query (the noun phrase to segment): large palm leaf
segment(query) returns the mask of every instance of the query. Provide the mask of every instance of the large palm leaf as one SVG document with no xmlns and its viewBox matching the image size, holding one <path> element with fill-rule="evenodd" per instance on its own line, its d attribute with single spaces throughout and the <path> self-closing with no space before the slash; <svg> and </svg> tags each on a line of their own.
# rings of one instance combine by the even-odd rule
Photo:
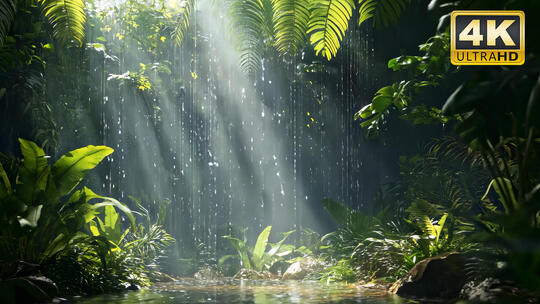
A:
<svg viewBox="0 0 540 304">
<path fill-rule="evenodd" d="M 278 51 L 283 54 L 293 54 L 297 52 L 299 48 L 305 41 L 310 15 L 310 0 L 273 0 L 274 8 L 275 38 L 275 45 Z"/>
<path fill-rule="evenodd" d="M 38 0 L 41 6 L 42 11 L 44 15 L 48 20 L 52 27 L 54 37 L 62 43 L 68 43 L 75 40 L 79 45 L 82 45 L 85 34 L 84 33 L 84 25 L 86 21 L 86 15 L 84 10 L 85 5 L 83 0 Z"/>
<path fill-rule="evenodd" d="M 265 48 L 265 41 L 269 40 L 273 38 L 273 11 L 272 0 L 232 0 L 229 11 L 231 16 L 231 26 L 236 38 L 237 48 L 240 53 L 240 66 L 249 74 L 254 74 L 260 67 Z"/>
<path fill-rule="evenodd" d="M 16 0 L 0 0 L 0 45 L 1 47 L 4 43 L 5 38 L 8 33 L 14 18 L 16 9 Z"/>
<path fill-rule="evenodd" d="M 359 24 L 361 24 L 369 19 L 373 18 L 376 25 L 379 26 L 387 26 L 396 23 L 398 19 L 405 9 L 410 2 L 410 0 L 359 0 L 360 5 L 359 10 L 360 15 L 359 20 Z"/>
<path fill-rule="evenodd" d="M 191 14 L 195 5 L 195 0 L 186 0 L 181 2 L 182 9 L 179 16 L 177 22 L 176 27 L 172 34 L 173 38 L 179 46 L 181 46 L 184 38 L 184 36 L 187 31 L 189 27 Z"/>
<path fill-rule="evenodd" d="M 336 55 L 346 31 L 348 27 L 349 20 L 355 7 L 353 0 L 312 0 L 312 6 L 310 20 L 308 26 L 308 34 L 310 34 L 310 43 L 313 45 L 317 55 L 320 54 L 329 60 Z"/>
</svg>

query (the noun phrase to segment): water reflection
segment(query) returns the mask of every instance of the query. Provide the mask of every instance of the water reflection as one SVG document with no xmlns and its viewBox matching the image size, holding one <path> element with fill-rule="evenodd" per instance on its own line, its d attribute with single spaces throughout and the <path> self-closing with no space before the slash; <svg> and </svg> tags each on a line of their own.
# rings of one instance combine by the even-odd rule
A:
<svg viewBox="0 0 540 304">
<path fill-rule="evenodd" d="M 318 282 L 276 281 L 257 281 L 235 280 L 211 281 L 200 281 L 192 279 L 187 279 L 178 282 L 163 284 L 157 284 L 150 289 L 111 295 L 105 295 L 82 299 L 75 301 L 80 304 L 123 303 L 177 304 L 184 303 L 236 303 L 240 304 L 249 303 L 258 304 L 281 303 L 361 303 L 372 304 L 395 303 L 409 303 L 399 297 L 388 294 L 382 290 L 365 288 L 353 285 L 339 284 L 324 285 Z"/>
</svg>

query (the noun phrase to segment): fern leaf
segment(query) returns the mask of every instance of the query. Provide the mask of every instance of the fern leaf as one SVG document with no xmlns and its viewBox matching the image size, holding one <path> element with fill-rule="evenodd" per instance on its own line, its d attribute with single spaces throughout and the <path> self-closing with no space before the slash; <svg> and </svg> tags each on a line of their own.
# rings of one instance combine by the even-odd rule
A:
<svg viewBox="0 0 540 304">
<path fill-rule="evenodd" d="M 310 36 L 310 42 L 314 47 L 317 56 L 320 54 L 328 60 L 336 56 L 348 26 L 349 20 L 355 7 L 353 0 L 312 0 L 310 20 L 308 26 L 308 33 Z"/>
<path fill-rule="evenodd" d="M 305 40 L 310 16 L 310 0 L 273 0 L 274 11 L 275 35 L 276 40 L 275 45 L 277 50 L 282 54 L 292 54 L 296 53 Z"/>
<path fill-rule="evenodd" d="M 85 35 L 84 30 L 84 25 L 86 21 L 86 15 L 84 10 L 85 5 L 83 0 L 40 0 L 41 8 L 44 15 L 48 20 L 52 27 L 53 31 L 53 36 L 62 43 L 68 43 L 74 40 L 81 46 Z"/>
<path fill-rule="evenodd" d="M 396 23 L 400 16 L 406 8 L 410 2 L 410 0 L 360 0 L 359 15 L 360 13 L 359 21 L 359 25 L 368 20 L 373 18 L 376 26 L 383 26 L 385 27 Z"/>
<path fill-rule="evenodd" d="M 181 10 L 177 20 L 176 26 L 172 34 L 172 38 L 176 41 L 179 47 L 183 44 L 184 36 L 188 29 L 190 24 L 190 18 L 195 5 L 195 0 L 186 0 L 181 3 Z"/>
<path fill-rule="evenodd" d="M 16 5 L 15 0 L 0 0 L 0 45 L 1 47 L 4 43 L 5 38 L 9 31 L 15 15 L 16 11 Z"/>
<path fill-rule="evenodd" d="M 430 236 L 436 237 L 437 235 L 437 230 L 436 228 L 429 217 L 425 216 L 423 216 L 423 227 L 424 233 L 426 233 Z"/>
<path fill-rule="evenodd" d="M 272 0 L 232 0 L 229 11 L 231 18 L 231 28 L 237 39 L 236 43 L 236 47 L 240 54 L 240 65 L 244 71 L 251 75 L 258 71 L 261 65 L 262 58 L 265 50 L 265 40 L 273 38 L 273 22 L 272 18 L 273 12 Z"/>
</svg>

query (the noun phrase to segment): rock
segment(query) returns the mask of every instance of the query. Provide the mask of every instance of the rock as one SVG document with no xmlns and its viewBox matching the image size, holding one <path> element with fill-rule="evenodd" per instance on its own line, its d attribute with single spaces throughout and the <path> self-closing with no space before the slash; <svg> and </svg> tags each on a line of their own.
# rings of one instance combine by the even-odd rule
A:
<svg viewBox="0 0 540 304">
<path fill-rule="evenodd" d="M 49 278 L 34 276 L 36 277 L 23 277 L 13 278 L 1 281 L 0 282 L 0 294 L 5 298 L 7 298 L 7 303 L 38 303 L 49 302 L 58 292 L 56 286 Z"/>
<path fill-rule="evenodd" d="M 218 269 L 215 267 L 207 266 L 203 266 L 205 267 L 200 268 L 194 275 L 195 278 L 199 280 L 218 280 L 223 278 L 224 276 L 222 272 Z"/>
<path fill-rule="evenodd" d="M 305 278 L 308 274 L 316 272 L 322 270 L 324 267 L 324 263 L 320 260 L 309 257 L 293 263 L 289 266 L 285 272 L 282 277 L 283 280 L 301 280 Z"/>
<path fill-rule="evenodd" d="M 140 290 L 142 288 L 139 285 L 128 282 L 124 282 L 120 285 L 125 289 L 123 290 L 132 291 Z"/>
<path fill-rule="evenodd" d="M 39 275 L 40 271 L 40 265 L 36 264 L 29 263 L 22 261 L 15 261 L 13 262 L 0 262 L 0 279 L 6 279 L 10 278 L 30 276 L 35 275 Z"/>
<path fill-rule="evenodd" d="M 8 263 L 0 262 L 0 293 L 6 297 L 8 302 L 11 300 L 16 303 L 28 303 L 49 302 L 59 294 L 58 288 L 54 282 L 40 273 L 40 265 L 28 263 L 23 261 L 16 261 Z"/>
<path fill-rule="evenodd" d="M 267 280 L 274 279 L 275 277 L 271 272 L 267 271 L 255 271 L 257 270 L 242 268 L 239 272 L 235 274 L 234 279 L 239 279 L 260 280 Z"/>
<path fill-rule="evenodd" d="M 42 276 L 29 276 L 25 278 L 40 288 L 46 294 L 51 298 L 55 297 L 59 294 L 58 289 L 56 285 L 53 281 L 46 277 Z"/>
<path fill-rule="evenodd" d="M 456 252 L 447 254 L 422 260 L 415 265 L 404 278 L 397 281 L 388 290 L 401 296 L 405 296 L 425 298 L 457 298 L 466 281 L 464 270 L 464 256 Z"/>
<path fill-rule="evenodd" d="M 469 282 L 464 285 L 461 291 L 460 297 L 475 303 L 539 303 L 540 299 L 538 295 L 535 295 L 515 287 L 511 282 L 505 282 L 492 278 L 488 278 L 480 282 Z"/>
</svg>

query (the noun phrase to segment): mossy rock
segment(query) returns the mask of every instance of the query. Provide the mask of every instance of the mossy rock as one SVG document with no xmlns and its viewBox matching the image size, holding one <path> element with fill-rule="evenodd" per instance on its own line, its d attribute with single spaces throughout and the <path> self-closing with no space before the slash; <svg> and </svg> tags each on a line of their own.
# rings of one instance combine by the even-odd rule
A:
<svg viewBox="0 0 540 304">
<path fill-rule="evenodd" d="M 324 263 L 320 260 L 308 257 L 299 261 L 294 262 L 289 266 L 285 272 L 282 277 L 283 280 L 301 280 L 310 274 L 320 271 L 325 267 Z"/>
<path fill-rule="evenodd" d="M 218 280 L 223 278 L 224 276 L 223 274 L 218 268 L 209 266 L 204 266 L 206 267 L 201 267 L 194 275 L 195 278 L 201 280 Z"/>
</svg>

